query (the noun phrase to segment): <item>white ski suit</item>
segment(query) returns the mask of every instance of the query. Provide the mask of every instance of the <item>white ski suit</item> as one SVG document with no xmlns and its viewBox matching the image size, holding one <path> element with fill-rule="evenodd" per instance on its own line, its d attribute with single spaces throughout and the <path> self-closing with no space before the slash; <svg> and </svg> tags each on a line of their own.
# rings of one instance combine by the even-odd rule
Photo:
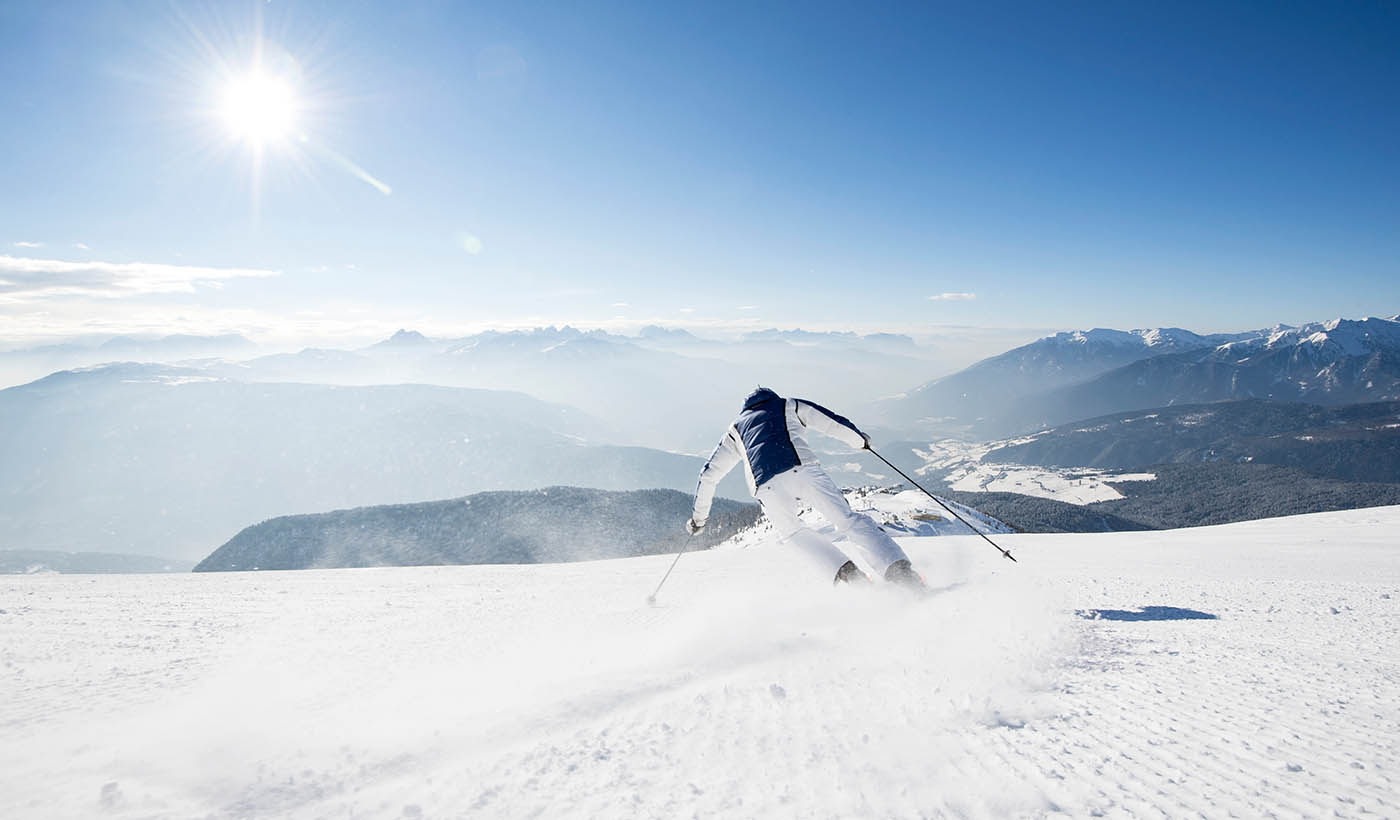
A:
<svg viewBox="0 0 1400 820">
<path fill-rule="evenodd" d="M 699 475 L 692 520 L 703 525 L 709 513 L 717 483 L 737 464 L 743 464 L 748 486 L 784 542 L 793 544 L 833 574 L 848 560 L 848 556 L 823 534 L 807 527 L 797 515 L 803 503 L 811 506 L 834 527 L 837 537 L 843 536 L 860 548 L 868 564 L 882 576 L 891 563 L 908 559 L 904 552 L 873 520 L 852 510 L 841 491 L 824 471 L 802 435 L 809 428 L 863 450 L 868 439 L 852 422 L 814 403 L 801 399 L 783 398 L 763 387 L 746 398 L 743 411 L 725 434 Z"/>
</svg>

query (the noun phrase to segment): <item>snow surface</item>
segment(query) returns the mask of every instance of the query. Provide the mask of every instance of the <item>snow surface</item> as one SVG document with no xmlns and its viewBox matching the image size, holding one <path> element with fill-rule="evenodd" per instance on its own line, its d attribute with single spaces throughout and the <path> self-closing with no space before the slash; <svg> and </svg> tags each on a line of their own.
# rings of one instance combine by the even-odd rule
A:
<svg viewBox="0 0 1400 820">
<path fill-rule="evenodd" d="M 672 558 L 664 556 L 578 564 L 173 575 L 7 577 L 0 581 L 0 816 L 20 818 L 605 816 L 966 817 L 1400 816 L 1400 506 L 1175 531 L 998 537 L 1021 561 L 1011 565 L 974 536 L 901 538 L 939 594 L 920 602 L 889 588 L 834 589 L 772 544 L 685 555 L 653 608 L 643 603 Z"/>
</svg>

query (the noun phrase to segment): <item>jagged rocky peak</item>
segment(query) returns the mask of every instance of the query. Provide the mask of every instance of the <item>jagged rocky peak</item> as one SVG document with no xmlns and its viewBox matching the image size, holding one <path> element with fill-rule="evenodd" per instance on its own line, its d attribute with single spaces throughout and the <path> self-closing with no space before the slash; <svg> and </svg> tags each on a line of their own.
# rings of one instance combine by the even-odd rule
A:
<svg viewBox="0 0 1400 820">
<path fill-rule="evenodd" d="M 640 338 L 656 341 L 688 341 L 698 339 L 693 334 L 686 330 L 677 328 L 669 328 L 658 325 L 647 325 L 637 333 Z"/>
<path fill-rule="evenodd" d="M 372 345 L 369 349 L 380 351 L 394 351 L 415 350 L 436 345 L 436 341 L 415 330 L 410 330 L 401 328 L 388 338 Z"/>
</svg>

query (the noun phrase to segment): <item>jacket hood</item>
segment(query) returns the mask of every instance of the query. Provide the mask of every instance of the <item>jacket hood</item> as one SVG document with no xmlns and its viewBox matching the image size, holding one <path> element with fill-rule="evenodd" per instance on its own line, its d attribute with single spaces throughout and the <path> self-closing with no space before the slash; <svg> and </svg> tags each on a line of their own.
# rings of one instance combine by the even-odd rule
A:
<svg viewBox="0 0 1400 820">
<path fill-rule="evenodd" d="M 743 407 L 746 410 L 756 405 L 769 400 L 782 398 L 778 394 L 770 389 L 763 387 L 759 387 L 754 391 L 745 399 Z"/>
</svg>

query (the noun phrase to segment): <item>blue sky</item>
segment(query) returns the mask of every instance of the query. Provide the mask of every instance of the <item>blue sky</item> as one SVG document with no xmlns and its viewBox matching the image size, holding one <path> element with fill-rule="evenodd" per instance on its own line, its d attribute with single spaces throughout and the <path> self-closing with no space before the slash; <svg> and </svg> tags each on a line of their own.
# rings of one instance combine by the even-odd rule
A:
<svg viewBox="0 0 1400 820">
<path fill-rule="evenodd" d="M 1178 325 L 1203 332 L 1400 311 L 1400 7 L 1379 3 L 762 4 L 273 2 L 267 3 L 68 2 L 0 4 L 0 170 L 0 343 L 83 332 L 238 331 L 260 339 L 325 341 L 409 325 L 436 332 L 549 323 L 627 327 L 649 321 L 719 330 L 757 325 L 918 332 L 951 325 L 1045 329 Z M 247 71 L 256 43 L 297 98 L 296 138 L 264 146 L 260 163 L 220 114 L 226 83 Z"/>
</svg>

